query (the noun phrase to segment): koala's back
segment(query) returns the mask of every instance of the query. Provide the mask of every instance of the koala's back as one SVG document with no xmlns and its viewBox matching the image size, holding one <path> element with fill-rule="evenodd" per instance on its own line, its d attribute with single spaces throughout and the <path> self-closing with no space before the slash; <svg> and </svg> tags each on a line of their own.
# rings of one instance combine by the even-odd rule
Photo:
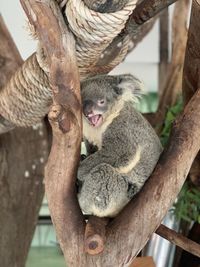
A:
<svg viewBox="0 0 200 267">
<path fill-rule="evenodd" d="M 101 150 L 104 157 L 110 157 L 110 163 L 117 171 L 123 175 L 126 175 L 130 177 L 130 180 L 134 180 L 138 182 L 138 179 L 143 183 L 149 176 L 153 170 L 162 150 L 162 146 L 161 145 L 158 137 L 154 130 L 147 120 L 136 110 L 131 102 L 126 102 L 118 117 L 115 118 L 104 133 L 102 141 L 102 146 Z"/>
</svg>

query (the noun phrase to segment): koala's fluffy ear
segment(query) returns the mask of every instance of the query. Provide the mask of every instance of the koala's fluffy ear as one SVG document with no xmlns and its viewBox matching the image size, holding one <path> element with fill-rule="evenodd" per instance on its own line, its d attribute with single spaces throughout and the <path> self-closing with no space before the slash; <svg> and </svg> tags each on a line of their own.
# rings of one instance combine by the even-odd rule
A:
<svg viewBox="0 0 200 267">
<path fill-rule="evenodd" d="M 126 90 L 131 91 L 132 94 L 136 97 L 142 96 L 140 95 L 143 94 L 144 86 L 143 82 L 136 77 L 130 74 L 126 74 L 122 75 L 119 75 L 118 78 L 118 84 L 117 86 L 119 91 L 121 91 L 121 95 L 125 89 Z"/>
</svg>

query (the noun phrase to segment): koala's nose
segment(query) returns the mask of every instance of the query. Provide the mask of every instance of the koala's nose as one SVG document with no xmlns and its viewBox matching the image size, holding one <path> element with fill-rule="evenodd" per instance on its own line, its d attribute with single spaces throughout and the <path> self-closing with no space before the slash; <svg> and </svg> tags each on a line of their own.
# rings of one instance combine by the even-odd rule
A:
<svg viewBox="0 0 200 267">
<path fill-rule="evenodd" d="M 89 100 L 84 100 L 83 103 L 83 112 L 86 116 L 93 113 L 93 105 L 94 107 L 93 101 Z"/>
</svg>

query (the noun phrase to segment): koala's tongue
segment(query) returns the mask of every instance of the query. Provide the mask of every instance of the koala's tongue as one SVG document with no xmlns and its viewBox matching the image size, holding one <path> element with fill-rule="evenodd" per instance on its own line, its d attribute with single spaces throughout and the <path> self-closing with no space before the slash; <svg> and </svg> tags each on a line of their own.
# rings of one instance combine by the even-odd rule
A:
<svg viewBox="0 0 200 267">
<path fill-rule="evenodd" d="M 94 115 L 89 118 L 90 123 L 94 126 L 96 127 L 100 125 L 102 121 L 102 116 L 98 114 L 99 115 Z"/>
</svg>

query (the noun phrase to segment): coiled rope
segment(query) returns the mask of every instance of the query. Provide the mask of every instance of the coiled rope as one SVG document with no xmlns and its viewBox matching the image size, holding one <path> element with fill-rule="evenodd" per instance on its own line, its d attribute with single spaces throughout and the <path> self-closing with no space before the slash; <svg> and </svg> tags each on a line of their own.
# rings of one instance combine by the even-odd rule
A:
<svg viewBox="0 0 200 267">
<path fill-rule="evenodd" d="M 97 63 L 103 55 L 105 49 L 110 45 L 113 40 L 123 29 L 127 20 L 135 7 L 138 0 L 131 0 L 120 10 L 113 13 L 101 13 L 91 10 L 80 0 L 68 0 L 66 4 L 65 13 L 71 30 L 74 34 L 76 38 L 76 48 L 77 58 L 81 80 L 98 73 L 105 73 L 115 66 L 120 63 L 127 53 L 129 41 L 129 37 L 126 36 L 121 44 L 121 48 L 118 54 L 108 66 L 96 66 Z M 52 92 L 48 80 L 48 68 L 43 51 L 39 45 L 37 53 L 28 58 L 20 69 L 12 77 L 10 81 L 0 92 L 0 115 L 18 126 L 29 126 L 37 123 L 48 111 L 49 106 L 51 102 L 51 98 Z"/>
</svg>

